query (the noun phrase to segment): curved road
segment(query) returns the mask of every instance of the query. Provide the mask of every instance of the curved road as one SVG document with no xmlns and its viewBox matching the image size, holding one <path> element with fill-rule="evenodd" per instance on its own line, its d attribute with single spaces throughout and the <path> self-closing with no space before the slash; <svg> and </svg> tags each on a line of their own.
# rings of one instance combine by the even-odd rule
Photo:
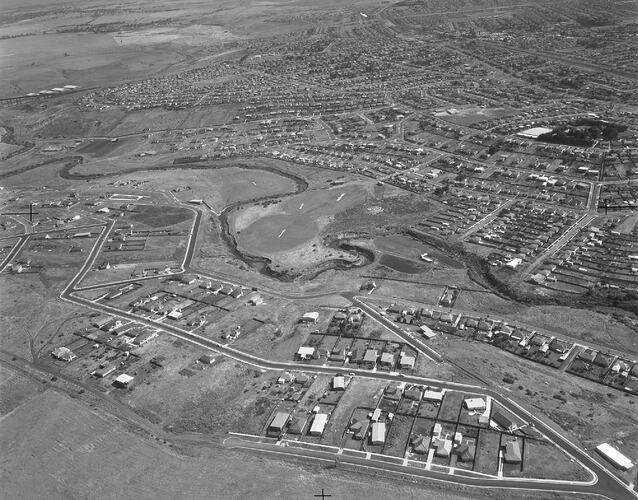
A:
<svg viewBox="0 0 638 500">
<path fill-rule="evenodd" d="M 524 415 L 524 419 L 530 422 L 542 433 L 583 464 L 594 473 L 598 481 L 592 485 L 577 483 L 568 485 L 547 481 L 534 483 L 534 488 L 549 491 L 572 491 L 590 494 L 600 494 L 615 500 L 636 499 L 635 494 L 601 464 L 550 427 L 514 402 L 493 390 L 480 387 L 414 376 L 399 376 L 384 372 L 374 372 L 343 367 L 321 366 L 267 360 L 229 347 L 217 342 L 170 325 L 146 319 L 124 311 L 102 304 L 95 304 L 85 299 L 73 296 L 71 291 L 65 290 L 62 295 L 63 299 L 103 313 L 116 315 L 151 327 L 160 329 L 173 336 L 211 350 L 218 352 L 238 361 L 266 370 L 299 370 L 312 373 L 333 375 L 353 372 L 356 376 L 392 382 L 404 382 L 425 385 L 431 385 L 454 390 L 461 390 L 467 393 L 488 395 L 508 410 L 518 415 Z M 501 480 L 462 478 L 470 485 L 481 485 L 486 481 L 495 486 L 503 485 Z M 513 488 L 529 488 L 529 483 L 512 479 L 506 483 Z M 424 477 L 437 477 L 437 473 L 433 471 L 424 471 Z M 458 476 L 454 476 L 453 482 L 457 482 Z"/>
<path fill-rule="evenodd" d="M 475 386 L 413 376 L 396 375 L 386 372 L 373 372 L 365 370 L 342 367 L 309 365 L 300 363 L 282 362 L 264 359 L 232 348 L 215 341 L 168 324 L 158 322 L 103 304 L 94 303 L 86 299 L 74 295 L 74 289 L 91 267 L 112 228 L 112 223 L 110 228 L 106 225 L 82 267 L 61 293 L 60 297 L 64 300 L 100 312 L 114 315 L 161 330 L 176 337 L 264 370 L 299 370 L 307 372 L 333 375 L 337 374 L 352 373 L 357 376 L 392 382 L 405 382 L 423 385 L 431 385 L 454 390 L 461 390 L 467 393 L 489 395 L 508 410 L 534 425 L 537 429 L 592 472 L 595 482 L 591 484 L 548 481 L 534 482 L 533 487 L 538 490 L 571 492 L 602 495 L 615 500 L 636 499 L 636 494 L 604 466 L 552 428 L 510 399 L 491 389 Z M 527 481 L 514 479 L 503 480 L 474 478 L 447 475 L 447 480 L 478 487 L 485 486 L 529 489 L 531 484 Z M 389 326 L 412 346 L 416 340 L 401 331 L 387 319 L 379 315 L 376 311 L 357 299 L 355 292 L 343 292 L 342 296 L 355 302 L 385 325 Z M 183 264 L 183 269 L 188 269 L 193 253 L 201 219 L 201 211 L 192 209 L 197 213 L 191 232 Z M 394 470 L 395 468 L 405 474 L 411 469 L 383 462 L 383 469 Z M 441 479 L 441 473 L 433 471 L 423 471 L 419 475 L 435 479 Z M 295 450 L 292 454 L 311 456 L 309 450 Z M 432 354 L 440 358 L 439 354 L 430 350 Z M 353 465 L 361 465 L 354 460 Z M 345 462 L 343 454 L 340 459 Z M 422 350 L 418 345 L 413 347 Z M 335 455 L 329 454 L 332 460 Z"/>
</svg>

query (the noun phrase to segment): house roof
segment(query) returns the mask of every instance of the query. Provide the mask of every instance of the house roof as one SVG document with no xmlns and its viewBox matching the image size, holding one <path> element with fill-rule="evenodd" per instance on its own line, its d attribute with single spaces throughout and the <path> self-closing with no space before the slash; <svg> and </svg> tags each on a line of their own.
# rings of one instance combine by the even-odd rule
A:
<svg viewBox="0 0 638 500">
<path fill-rule="evenodd" d="M 595 449 L 608 460 L 613 463 L 617 467 L 623 469 L 628 469 L 634 466 L 631 460 L 617 450 L 608 443 L 604 443 L 600 445 Z"/>
<path fill-rule="evenodd" d="M 377 351 L 373 349 L 367 349 L 364 356 L 363 361 L 366 362 L 375 362 L 376 364 L 377 356 Z"/>
<path fill-rule="evenodd" d="M 393 363 L 394 361 L 394 356 L 392 353 L 384 352 L 381 355 L 381 363 Z"/>
<path fill-rule="evenodd" d="M 332 384 L 334 389 L 344 389 L 345 387 L 345 378 L 342 376 L 335 376 L 334 378 L 333 376 Z"/>
<path fill-rule="evenodd" d="M 76 357 L 76 355 L 69 349 L 66 347 L 62 346 L 57 348 L 52 351 L 52 355 L 56 358 L 66 361 L 70 361 Z"/>
<path fill-rule="evenodd" d="M 310 434 L 322 434 L 324 430 L 327 423 L 328 418 L 328 414 L 323 414 L 317 413 L 314 418 L 310 430 Z"/>
<path fill-rule="evenodd" d="M 452 441 L 448 439 L 442 439 L 437 438 L 433 442 L 436 448 L 435 455 L 441 457 L 445 457 L 449 456 L 452 450 Z"/>
<path fill-rule="evenodd" d="M 518 440 L 513 440 L 507 442 L 505 446 L 504 459 L 505 462 L 514 463 L 519 463 L 521 460 L 521 451 L 520 446 Z"/>
<path fill-rule="evenodd" d="M 290 413 L 286 412 L 278 412 L 273 419 L 269 427 L 273 429 L 282 430 L 285 425 L 288 421 L 290 417 Z"/>
<path fill-rule="evenodd" d="M 349 426 L 349 430 L 353 432 L 357 432 L 361 430 L 363 426 L 362 422 L 360 421 L 355 421 Z"/>
<path fill-rule="evenodd" d="M 440 401 L 442 400 L 444 396 L 444 392 L 442 390 L 428 387 L 423 394 L 423 399 L 425 400 L 436 401 Z"/>
<path fill-rule="evenodd" d="M 465 405 L 468 410 L 483 409 L 487 408 L 486 407 L 486 403 L 484 399 L 482 398 L 468 398 L 464 400 Z"/>
<path fill-rule="evenodd" d="M 317 321 L 319 314 L 318 312 L 307 312 L 302 316 L 302 320 L 309 321 Z"/>
<path fill-rule="evenodd" d="M 294 416 L 291 421 L 288 428 L 288 432 L 292 434 L 301 434 L 305 425 L 307 421 L 307 417 Z"/>
<path fill-rule="evenodd" d="M 134 379 L 134 377 L 127 374 L 120 374 L 115 380 L 115 382 L 120 383 L 118 384 L 126 385 Z"/>
<path fill-rule="evenodd" d="M 423 443 L 426 439 L 422 434 L 419 434 L 419 435 L 412 438 L 411 440 L 411 444 L 414 448 L 415 447 Z"/>
<path fill-rule="evenodd" d="M 315 348 L 311 346 L 300 346 L 297 352 L 298 356 L 311 356 L 315 353 Z"/>
<path fill-rule="evenodd" d="M 371 435 L 372 443 L 381 443 L 385 442 L 385 438 L 386 430 L 385 423 L 381 422 L 376 422 L 372 424 L 372 433 Z"/>
<path fill-rule="evenodd" d="M 413 447 L 413 449 L 414 453 L 421 454 L 425 454 L 429 451 L 429 447 L 425 444 L 425 441 L 424 441 Z"/>
<path fill-rule="evenodd" d="M 463 462 L 468 462 L 474 460 L 475 450 L 475 446 L 471 446 L 464 444 L 460 444 L 455 451 L 458 455 L 459 459 Z"/>
<path fill-rule="evenodd" d="M 500 412 L 496 411 L 492 413 L 491 419 L 501 427 L 508 430 L 513 427 L 514 423 L 511 419 Z"/>
<path fill-rule="evenodd" d="M 421 399 L 422 394 L 421 390 L 417 387 L 412 387 L 404 391 L 404 398 L 407 399 L 418 401 Z"/>
</svg>

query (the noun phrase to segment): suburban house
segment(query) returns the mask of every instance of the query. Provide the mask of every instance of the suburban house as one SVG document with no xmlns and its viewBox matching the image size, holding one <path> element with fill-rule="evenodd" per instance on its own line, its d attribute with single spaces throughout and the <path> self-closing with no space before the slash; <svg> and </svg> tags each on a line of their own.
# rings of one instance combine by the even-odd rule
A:
<svg viewBox="0 0 638 500">
<path fill-rule="evenodd" d="M 267 430 L 267 435 L 272 436 L 279 437 L 282 433 L 284 429 L 290 418 L 290 413 L 284 412 L 278 412 L 273 419 Z"/>
<path fill-rule="evenodd" d="M 422 435 L 418 435 L 411 440 L 411 445 L 414 453 L 423 455 L 428 453 L 429 448 L 428 443 L 428 438 Z"/>
<path fill-rule="evenodd" d="M 297 435 L 302 434 L 304 428 L 307 422 L 307 417 L 303 416 L 293 416 L 288 427 L 288 433 Z"/>
<path fill-rule="evenodd" d="M 354 419 L 349 427 L 349 431 L 353 433 L 353 439 L 359 440 L 363 440 L 367 428 L 362 421 Z"/>
<path fill-rule="evenodd" d="M 332 361 L 336 361 L 340 362 L 345 361 L 346 352 L 345 348 L 336 348 L 331 351 L 329 358 Z"/>
<path fill-rule="evenodd" d="M 477 411 L 486 409 L 486 401 L 482 398 L 468 398 L 464 400 L 464 405 L 468 411 Z"/>
<path fill-rule="evenodd" d="M 474 460 L 475 451 L 475 447 L 467 444 L 459 444 L 454 450 L 458 457 L 461 462 L 470 462 Z"/>
<path fill-rule="evenodd" d="M 306 360 L 311 359 L 315 352 L 315 348 L 310 346 L 302 346 L 298 349 L 297 353 L 297 357 L 301 360 Z"/>
<path fill-rule="evenodd" d="M 414 356 L 409 356 L 402 352 L 400 355 L 399 360 L 399 367 L 402 369 L 414 369 L 414 367 L 416 359 Z"/>
<path fill-rule="evenodd" d="M 381 355 L 380 364 L 385 367 L 392 367 L 394 364 L 394 355 L 391 353 L 387 352 L 383 352 Z"/>
<path fill-rule="evenodd" d="M 55 358 L 62 361 L 69 362 L 77 357 L 71 350 L 66 347 L 61 346 L 53 350 L 51 354 Z"/>
<path fill-rule="evenodd" d="M 421 332 L 423 336 L 427 338 L 428 340 L 431 339 L 437 335 L 437 333 L 432 330 L 428 327 L 424 325 L 423 325 L 419 327 L 419 331 Z"/>
<path fill-rule="evenodd" d="M 198 360 L 198 361 L 203 364 L 211 364 L 213 363 L 215 359 L 213 355 L 209 354 L 205 354 L 199 357 Z"/>
<path fill-rule="evenodd" d="M 367 349 L 364 355 L 362 362 L 363 365 L 369 368 L 373 368 L 376 364 L 377 360 L 377 351 L 373 349 Z"/>
<path fill-rule="evenodd" d="M 307 312 L 301 317 L 300 322 L 301 323 L 316 323 L 320 314 L 317 312 Z"/>
<path fill-rule="evenodd" d="M 113 385 L 117 387 L 123 388 L 127 388 L 130 384 L 133 381 L 134 377 L 127 374 L 121 374 L 114 380 Z"/>
<path fill-rule="evenodd" d="M 423 396 L 423 400 L 436 402 L 440 403 L 443 399 L 444 395 L 444 390 L 428 387 L 424 392 Z"/>
<path fill-rule="evenodd" d="M 432 443 L 435 448 L 435 457 L 441 457 L 445 458 L 450 456 L 453 446 L 452 440 L 447 439 L 436 438 L 432 440 Z"/>
<path fill-rule="evenodd" d="M 376 445 L 381 445 L 385 443 L 386 430 L 385 423 L 380 422 L 376 422 L 372 424 L 371 439 L 371 444 Z"/>
<path fill-rule="evenodd" d="M 343 391 L 345 390 L 345 378 L 342 376 L 334 376 L 332 382 L 332 386 L 334 390 Z"/>
<path fill-rule="evenodd" d="M 416 401 L 420 401 L 421 399 L 422 393 L 421 389 L 417 386 L 411 386 L 405 390 L 404 393 L 404 399 L 406 399 Z"/>
<path fill-rule="evenodd" d="M 520 464 L 522 459 L 520 445 L 518 440 L 514 439 L 507 442 L 503 447 L 503 462 L 510 464 Z"/>
<path fill-rule="evenodd" d="M 291 373 L 287 372 L 282 372 L 277 381 L 277 384 L 284 384 L 289 382 L 293 382 L 295 378 Z"/>
</svg>

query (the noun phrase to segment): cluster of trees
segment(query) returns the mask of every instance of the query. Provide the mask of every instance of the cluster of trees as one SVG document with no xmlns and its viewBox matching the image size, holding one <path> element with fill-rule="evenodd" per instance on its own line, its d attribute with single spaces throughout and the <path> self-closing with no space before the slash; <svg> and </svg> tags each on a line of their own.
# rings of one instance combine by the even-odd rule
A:
<svg viewBox="0 0 638 500">
<path fill-rule="evenodd" d="M 619 134 L 627 129 L 627 125 L 616 124 L 600 120 L 580 119 L 572 124 L 556 127 L 550 132 L 540 135 L 537 139 L 538 141 L 559 144 L 589 147 L 597 140 L 614 140 Z"/>
</svg>

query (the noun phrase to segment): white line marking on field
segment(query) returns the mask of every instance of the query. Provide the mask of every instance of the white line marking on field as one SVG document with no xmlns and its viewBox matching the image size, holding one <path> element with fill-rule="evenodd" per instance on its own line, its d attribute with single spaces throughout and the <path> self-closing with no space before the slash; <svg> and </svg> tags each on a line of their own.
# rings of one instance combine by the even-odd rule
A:
<svg viewBox="0 0 638 500">
<path fill-rule="evenodd" d="M 338 202 L 339 201 L 345 196 L 345 193 L 342 193 L 337 199 L 336 201 Z"/>
<path fill-rule="evenodd" d="M 305 203 L 301 203 L 299 207 L 299 211 L 300 210 L 303 208 L 304 204 Z"/>
<path fill-rule="evenodd" d="M 283 229 L 279 235 L 278 234 L 278 238 L 281 238 L 282 236 L 286 231 L 286 229 Z"/>
</svg>

